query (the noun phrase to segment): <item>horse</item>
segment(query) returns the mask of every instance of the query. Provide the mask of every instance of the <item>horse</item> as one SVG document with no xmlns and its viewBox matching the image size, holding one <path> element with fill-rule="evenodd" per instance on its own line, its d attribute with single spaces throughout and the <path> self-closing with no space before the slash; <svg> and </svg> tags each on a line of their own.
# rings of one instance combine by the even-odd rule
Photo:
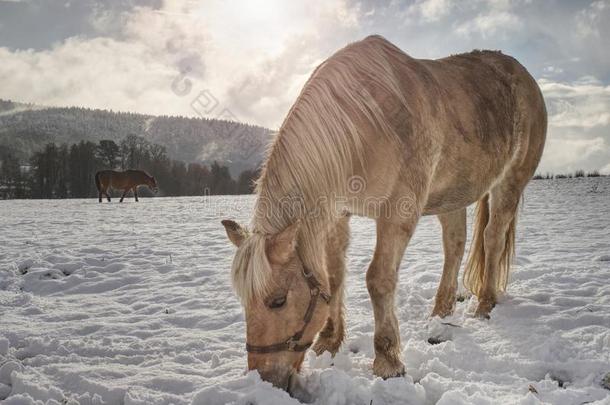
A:
<svg viewBox="0 0 610 405">
<path fill-rule="evenodd" d="M 158 190 L 157 184 L 155 178 L 142 170 L 127 170 L 122 172 L 111 170 L 104 170 L 102 171 L 98 171 L 95 176 L 95 182 L 98 192 L 98 199 L 101 204 L 102 200 L 102 196 L 105 194 L 109 203 L 111 198 L 108 192 L 108 188 L 122 189 L 123 193 L 120 199 L 121 203 L 130 189 L 133 190 L 135 201 L 138 202 L 137 186 L 142 185 L 147 185 L 155 194 Z"/>
<path fill-rule="evenodd" d="M 376 221 L 376 246 L 366 273 L 366 285 L 372 302 L 375 328 L 373 374 L 385 379 L 405 375 L 395 301 L 399 267 L 406 248 L 422 215 L 436 215 L 441 224 L 444 265 L 431 315 L 442 318 L 453 314 L 456 300 L 459 268 L 465 251 L 467 206 L 477 203 L 472 241 L 462 282 L 479 300 L 474 316 L 487 320 L 499 297 L 505 291 L 514 248 L 517 209 L 525 187 L 540 161 L 546 137 L 547 115 L 544 100 L 536 81 L 517 60 L 498 51 L 478 50 L 434 60 L 414 59 L 381 36 L 371 36 L 342 48 L 314 70 L 284 120 L 267 153 L 256 189 L 257 196 L 249 229 L 231 220 L 221 221 L 231 242 L 237 247 L 232 264 L 232 285 L 245 310 L 248 369 L 256 369 L 264 380 L 289 391 L 292 376 L 300 371 L 306 349 L 336 354 L 345 338 L 344 304 L 345 255 L 349 240 L 349 219 L 353 214 L 370 218 Z"/>
</svg>

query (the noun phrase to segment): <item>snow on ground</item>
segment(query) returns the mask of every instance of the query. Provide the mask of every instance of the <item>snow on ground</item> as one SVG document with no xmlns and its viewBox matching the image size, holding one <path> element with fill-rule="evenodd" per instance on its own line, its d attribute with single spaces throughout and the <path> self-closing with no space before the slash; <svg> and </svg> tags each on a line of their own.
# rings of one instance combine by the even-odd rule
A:
<svg viewBox="0 0 610 405">
<path fill-rule="evenodd" d="M 245 334 L 242 310 L 230 287 L 229 267 L 233 251 L 218 220 L 229 217 L 248 222 L 253 197 L 142 198 L 141 202 L 98 204 L 96 200 L 0 201 L 0 398 L 6 404 L 298 404 L 297 400 L 261 381 L 256 372 L 246 373 Z M 449 326 L 428 318 L 442 267 L 440 227 L 434 217 L 423 218 L 403 261 L 397 302 L 407 377 L 384 381 L 371 376 L 373 320 L 364 275 L 375 242 L 372 221 L 353 218 L 347 294 L 348 337 L 338 357 L 307 355 L 298 399 L 317 404 L 559 404 L 610 403 L 610 393 L 601 383 L 610 369 L 610 178 L 533 181 L 527 191 L 518 229 L 517 257 L 508 293 L 494 310 L 490 321 L 473 320 L 474 298 L 459 303 Z M 439 336 L 446 342 L 430 345 L 427 338 Z"/>
</svg>

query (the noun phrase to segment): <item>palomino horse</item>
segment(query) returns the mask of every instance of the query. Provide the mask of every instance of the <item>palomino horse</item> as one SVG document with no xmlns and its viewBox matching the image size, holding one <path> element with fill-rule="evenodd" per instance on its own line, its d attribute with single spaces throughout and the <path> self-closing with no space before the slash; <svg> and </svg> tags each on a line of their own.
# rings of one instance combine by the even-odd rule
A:
<svg viewBox="0 0 610 405">
<path fill-rule="evenodd" d="M 96 172 L 95 179 L 96 186 L 98 190 L 98 198 L 101 204 L 103 194 L 105 194 L 109 203 L 112 199 L 108 193 L 108 188 L 118 189 L 122 189 L 123 193 L 120 199 L 121 203 L 130 189 L 133 190 L 135 201 L 138 201 L 137 187 L 140 185 L 147 185 L 153 192 L 157 192 L 157 184 L 155 178 L 140 170 L 129 170 L 121 172 L 112 170 L 105 170 Z"/>
<path fill-rule="evenodd" d="M 473 240 L 464 276 L 465 285 L 478 297 L 477 317 L 487 318 L 505 286 L 513 251 L 517 208 L 525 186 L 535 171 L 544 147 L 547 119 L 543 97 L 533 77 L 513 58 L 494 51 L 477 51 L 436 60 L 414 60 L 382 37 L 372 36 L 338 51 L 315 70 L 286 117 L 266 159 L 257 187 L 257 199 L 250 231 L 229 220 L 222 221 L 230 240 L 238 247 L 232 266 L 232 281 L 245 309 L 248 367 L 259 371 L 261 377 L 286 390 L 292 375 L 300 369 L 305 352 L 317 335 L 313 349 L 319 354 L 325 351 L 336 354 L 344 338 L 345 326 L 343 308 L 345 261 L 350 213 L 374 218 L 378 227 L 375 251 L 365 279 L 373 306 L 375 324 L 373 373 L 384 378 L 405 374 L 394 300 L 401 259 L 421 215 L 437 215 L 442 227 L 445 261 L 432 315 L 443 317 L 452 313 L 456 300 L 457 278 L 466 240 L 466 207 L 478 201 Z"/>
</svg>

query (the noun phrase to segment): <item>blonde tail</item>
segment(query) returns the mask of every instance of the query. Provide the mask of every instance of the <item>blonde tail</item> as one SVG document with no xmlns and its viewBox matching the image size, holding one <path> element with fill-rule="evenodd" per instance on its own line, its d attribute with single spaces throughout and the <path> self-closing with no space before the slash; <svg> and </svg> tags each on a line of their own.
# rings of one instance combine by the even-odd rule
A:
<svg viewBox="0 0 610 405">
<path fill-rule="evenodd" d="M 484 231 L 489 219 L 489 197 L 487 193 L 477 204 L 475 212 L 475 221 L 473 231 L 473 235 L 463 278 L 463 285 L 472 293 L 478 296 L 483 283 L 483 279 L 485 266 Z"/>
<path fill-rule="evenodd" d="M 463 283 L 466 288 L 475 295 L 479 296 L 482 291 L 485 266 L 484 232 L 489 220 L 489 196 L 487 193 L 477 204 L 475 215 L 475 221 L 472 241 L 464 272 Z M 497 270 L 498 274 L 496 278 L 497 283 L 494 287 L 494 292 L 504 292 L 507 286 L 509 271 L 515 251 L 515 234 L 517 218 L 516 211 L 507 229 L 505 237 L 505 244 L 502 252 Z"/>
</svg>

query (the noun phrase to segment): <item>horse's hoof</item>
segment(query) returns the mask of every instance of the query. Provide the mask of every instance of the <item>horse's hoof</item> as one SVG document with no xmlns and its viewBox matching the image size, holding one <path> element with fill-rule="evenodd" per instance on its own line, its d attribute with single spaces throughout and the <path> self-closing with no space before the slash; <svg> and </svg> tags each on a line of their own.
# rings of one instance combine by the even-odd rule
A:
<svg viewBox="0 0 610 405">
<path fill-rule="evenodd" d="M 390 374 L 386 376 L 381 376 L 382 379 L 386 380 L 392 378 L 401 378 L 405 376 L 406 374 L 406 370 L 403 365 L 403 367 L 400 371 L 393 373 Z"/>
<path fill-rule="evenodd" d="M 474 316 L 477 318 L 484 320 L 489 320 L 490 318 L 490 314 L 492 310 L 495 306 L 495 303 L 482 301 L 484 302 L 480 302 L 475 312 Z"/>
<path fill-rule="evenodd" d="M 455 308 L 456 298 L 454 292 L 449 294 L 442 294 L 436 298 L 434 308 L 432 312 L 431 317 L 437 316 L 440 318 L 444 318 L 453 314 Z"/>
<path fill-rule="evenodd" d="M 435 307 L 431 314 L 431 318 L 437 317 L 441 318 L 441 319 L 452 315 L 453 313 L 453 307 L 449 308 L 444 308 L 440 307 L 440 308 Z"/>
<path fill-rule="evenodd" d="M 403 363 L 399 360 L 395 360 L 391 361 L 383 357 L 377 357 L 375 359 L 373 365 L 373 371 L 374 375 L 380 377 L 385 380 L 386 379 L 398 377 L 403 377 L 406 373 L 405 367 Z"/>
<path fill-rule="evenodd" d="M 312 347 L 312 349 L 318 356 L 323 354 L 326 350 L 334 357 L 339 350 L 342 343 L 333 340 L 322 338 L 318 338 Z"/>
<path fill-rule="evenodd" d="M 475 313 L 475 318 L 477 318 L 481 320 L 489 320 L 491 319 L 490 314 L 486 313 L 477 313 L 479 312 Z"/>
</svg>

